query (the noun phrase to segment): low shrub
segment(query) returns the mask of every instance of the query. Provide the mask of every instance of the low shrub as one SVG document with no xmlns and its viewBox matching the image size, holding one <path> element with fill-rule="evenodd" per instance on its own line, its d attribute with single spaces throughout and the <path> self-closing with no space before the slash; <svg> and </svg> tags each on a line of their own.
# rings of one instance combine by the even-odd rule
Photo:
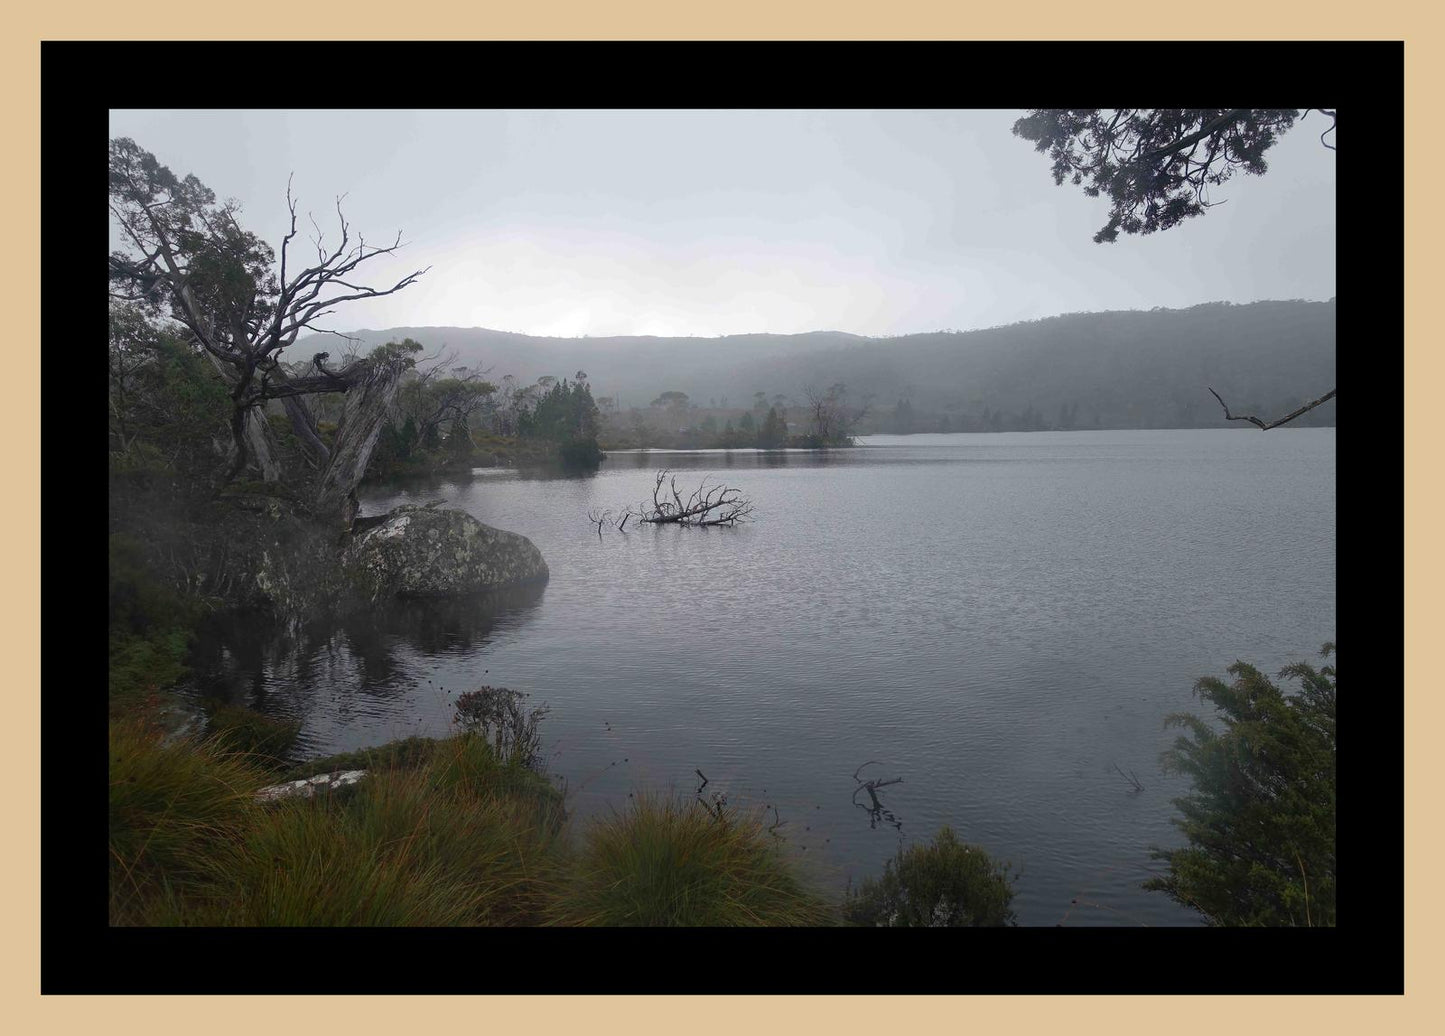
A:
<svg viewBox="0 0 1445 1036">
<path fill-rule="evenodd" d="M 780 843 L 766 832 L 760 821 L 750 820 L 727 808 L 713 813 L 698 804 L 641 797 L 628 812 L 592 823 L 547 914 L 551 923 L 566 925 L 706 926 L 814 925 L 831 923 L 831 913 L 824 899 L 807 888 Z"/>
<path fill-rule="evenodd" d="M 538 771 L 542 765 L 542 751 L 540 723 L 549 711 L 545 705 L 528 710 L 523 706 L 526 694 L 500 687 L 482 686 L 476 690 L 460 694 L 455 703 L 454 723 L 464 732 L 480 737 L 488 743 L 499 760 L 516 764 Z"/>
<path fill-rule="evenodd" d="M 1005 926 L 1017 923 L 1009 905 L 1013 897 L 1009 865 L 996 863 L 983 849 L 960 842 L 948 826 L 941 828 L 930 845 L 914 845 L 887 863 L 882 877 L 865 881 L 859 890 L 848 891 L 843 916 L 849 924 L 886 927 Z"/>
<path fill-rule="evenodd" d="M 116 715 L 138 709 L 160 692 L 176 683 L 189 672 L 187 663 L 191 634 L 185 629 L 167 629 L 140 635 L 113 632 L 109 641 L 108 692 L 110 713 Z"/>
</svg>

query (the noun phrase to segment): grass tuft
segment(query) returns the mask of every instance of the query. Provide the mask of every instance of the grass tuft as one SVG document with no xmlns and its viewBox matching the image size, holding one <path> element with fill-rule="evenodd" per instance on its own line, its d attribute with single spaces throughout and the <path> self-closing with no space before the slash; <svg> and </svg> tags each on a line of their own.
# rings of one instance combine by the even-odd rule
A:
<svg viewBox="0 0 1445 1036">
<path fill-rule="evenodd" d="M 537 925 L 566 853 L 560 837 L 564 815 L 561 793 L 539 774 L 498 761 L 483 739 L 466 736 L 431 743 L 423 763 L 378 768 L 347 794 L 257 804 L 254 791 L 273 779 L 252 757 L 230 749 L 222 737 L 164 747 L 156 737 L 136 725 L 115 725 L 111 731 L 111 916 L 113 924 L 314 926 L 391 925 Z"/>
<path fill-rule="evenodd" d="M 114 721 L 109 730 L 109 807 L 110 915 L 112 924 L 147 924 L 154 899 L 178 896 L 176 888 L 207 877 L 217 847 L 240 837 L 259 813 L 253 795 L 270 777 L 253 763 L 212 740 L 162 745 L 158 730 L 137 721 Z"/>
<path fill-rule="evenodd" d="M 715 815 L 699 805 L 643 796 L 627 812 L 594 822 L 585 832 L 583 844 L 547 914 L 551 923 L 566 925 L 710 926 L 819 925 L 833 922 L 827 902 L 804 885 L 778 842 L 767 834 L 760 821 L 747 818 L 728 808 Z"/>
</svg>

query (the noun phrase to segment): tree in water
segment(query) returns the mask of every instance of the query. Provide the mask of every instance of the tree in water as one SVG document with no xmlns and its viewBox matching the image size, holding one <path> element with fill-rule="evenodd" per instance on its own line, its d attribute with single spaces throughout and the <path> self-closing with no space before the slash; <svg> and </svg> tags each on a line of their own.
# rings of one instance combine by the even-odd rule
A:
<svg viewBox="0 0 1445 1036">
<path fill-rule="evenodd" d="M 353 235 L 337 201 L 340 240 L 329 250 L 318 228 L 315 262 L 296 271 L 289 250 L 296 233 L 296 201 L 287 187 L 290 228 L 281 243 L 279 260 L 271 247 L 239 225 L 237 202 L 222 202 L 192 174 L 181 178 L 127 137 L 109 144 L 109 206 L 125 242 L 109 259 L 111 299 L 137 305 L 153 317 L 178 323 L 193 346 L 205 354 L 226 379 L 230 400 L 231 458 L 223 477 L 228 481 L 255 466 L 268 481 L 281 477 L 269 447 L 262 409 L 269 400 L 280 400 L 311 463 L 320 472 L 314 503 L 320 511 L 341 510 L 361 476 L 381 426 L 370 411 L 390 405 L 400 373 L 412 363 L 411 350 L 391 347 L 331 370 L 324 352 L 299 372 L 282 363 L 282 353 L 303 330 L 324 330 L 317 323 L 345 303 L 392 294 L 412 284 L 427 271 L 413 271 L 386 288 L 361 284 L 359 269 L 367 261 L 396 252 L 401 238 L 382 248 Z M 320 393 L 353 393 L 345 409 L 334 446 L 323 443 L 305 397 Z"/>
</svg>

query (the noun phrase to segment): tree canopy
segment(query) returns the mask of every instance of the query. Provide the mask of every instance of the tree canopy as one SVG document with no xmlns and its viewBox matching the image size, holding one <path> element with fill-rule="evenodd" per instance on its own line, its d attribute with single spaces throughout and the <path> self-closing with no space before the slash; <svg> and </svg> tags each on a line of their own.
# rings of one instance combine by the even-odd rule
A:
<svg viewBox="0 0 1445 1036">
<path fill-rule="evenodd" d="M 1015 122 L 1013 132 L 1050 156 L 1055 183 L 1081 185 L 1090 198 L 1106 194 L 1112 203 L 1108 221 L 1093 238 L 1097 242 L 1116 242 L 1119 233 L 1146 234 L 1170 228 L 1214 205 L 1208 190 L 1229 180 L 1237 171 L 1260 176 L 1268 170 L 1264 155 L 1302 114 L 1293 109 L 1037 109 Z M 1333 119 L 1334 111 L 1320 110 Z"/>
</svg>

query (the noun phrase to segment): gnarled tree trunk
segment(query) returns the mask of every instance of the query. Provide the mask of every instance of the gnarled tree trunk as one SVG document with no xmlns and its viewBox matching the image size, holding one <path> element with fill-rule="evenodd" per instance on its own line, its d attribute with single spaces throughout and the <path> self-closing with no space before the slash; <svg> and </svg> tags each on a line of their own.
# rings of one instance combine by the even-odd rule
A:
<svg viewBox="0 0 1445 1036">
<path fill-rule="evenodd" d="M 330 451 L 320 438 L 315 419 L 302 396 L 286 396 L 281 400 L 291 422 L 292 429 L 308 455 L 315 462 L 316 468 L 324 468 L 330 459 Z"/>
<path fill-rule="evenodd" d="M 354 490 L 364 476 L 368 462 L 399 386 L 400 375 L 405 368 L 405 361 L 391 359 L 370 363 L 349 388 L 333 448 L 321 475 L 315 500 L 315 511 L 324 516 L 334 515 L 349 523 L 355 511 Z"/>
<path fill-rule="evenodd" d="M 245 433 L 248 456 L 248 461 L 258 469 L 264 481 L 269 482 L 278 481 L 282 475 L 280 464 L 272 457 L 271 442 L 272 431 L 264 413 L 261 408 L 252 408 L 247 412 Z"/>
</svg>

